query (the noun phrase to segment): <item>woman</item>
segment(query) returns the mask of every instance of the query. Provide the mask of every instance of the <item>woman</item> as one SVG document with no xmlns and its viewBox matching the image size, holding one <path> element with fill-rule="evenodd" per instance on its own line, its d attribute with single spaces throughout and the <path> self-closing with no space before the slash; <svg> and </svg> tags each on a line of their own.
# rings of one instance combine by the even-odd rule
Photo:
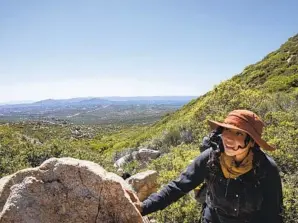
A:
<svg viewBox="0 0 298 223">
<path fill-rule="evenodd" d="M 189 192 L 205 181 L 207 190 L 205 201 L 203 208 L 201 222 L 207 223 L 270 223 L 278 223 L 282 222 L 282 192 L 281 181 L 278 169 L 273 159 L 264 153 L 260 148 L 270 151 L 275 149 L 264 141 L 261 137 L 264 125 L 260 118 L 252 112 L 247 110 L 234 110 L 228 114 L 223 123 L 209 120 L 209 123 L 212 129 L 217 131 L 216 136 L 220 137 L 219 140 L 210 142 L 213 147 L 206 150 L 200 154 L 190 166 L 182 173 L 178 179 L 171 182 L 167 185 L 158 193 L 154 193 L 141 203 L 135 203 L 143 216 L 153 212 L 163 209 Z"/>
</svg>

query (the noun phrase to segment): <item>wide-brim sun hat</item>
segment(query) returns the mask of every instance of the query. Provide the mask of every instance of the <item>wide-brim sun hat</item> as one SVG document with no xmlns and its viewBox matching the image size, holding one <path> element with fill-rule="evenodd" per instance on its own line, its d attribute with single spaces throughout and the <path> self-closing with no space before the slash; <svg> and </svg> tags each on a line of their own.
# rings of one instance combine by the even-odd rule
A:
<svg viewBox="0 0 298 223">
<path fill-rule="evenodd" d="M 207 120 L 209 124 L 212 129 L 215 129 L 220 126 L 226 128 L 234 129 L 243 131 L 250 135 L 257 144 L 262 148 L 266 150 L 271 151 L 275 150 L 275 148 L 267 143 L 266 141 L 262 139 L 262 137 L 263 129 L 265 125 L 261 119 L 254 113 L 252 111 L 246 110 L 232 110 L 234 111 L 230 112 L 223 122 L 219 122 L 211 120 Z"/>
</svg>

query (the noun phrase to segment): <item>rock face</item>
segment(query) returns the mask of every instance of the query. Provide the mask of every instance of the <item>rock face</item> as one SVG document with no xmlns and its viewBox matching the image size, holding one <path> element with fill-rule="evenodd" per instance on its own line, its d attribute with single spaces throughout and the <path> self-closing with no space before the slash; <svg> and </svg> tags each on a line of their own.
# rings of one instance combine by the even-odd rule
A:
<svg viewBox="0 0 298 223">
<path fill-rule="evenodd" d="M 152 170 L 150 170 L 136 174 L 132 176 L 126 180 L 133 188 L 137 193 L 138 198 L 142 201 L 146 199 L 149 195 L 157 191 L 158 186 L 157 185 L 157 172 Z"/>
<path fill-rule="evenodd" d="M 106 172 L 102 167 L 94 163 L 70 158 L 53 158 L 44 162 L 40 167 L 23 170 L 9 176 L 0 179 L 0 223 L 51 223 L 55 222 L 59 223 L 74 222 L 110 223 L 127 222 L 137 223 L 146 222 L 135 207 L 125 190 L 131 190 L 131 187 L 120 177 L 115 174 Z"/>
</svg>

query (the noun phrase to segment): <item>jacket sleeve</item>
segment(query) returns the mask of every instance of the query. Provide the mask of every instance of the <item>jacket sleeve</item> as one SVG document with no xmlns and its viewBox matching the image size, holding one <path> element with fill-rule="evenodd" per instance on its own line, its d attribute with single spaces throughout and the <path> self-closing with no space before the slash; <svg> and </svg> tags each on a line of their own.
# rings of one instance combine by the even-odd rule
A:
<svg viewBox="0 0 298 223">
<path fill-rule="evenodd" d="M 263 198 L 264 198 L 262 206 L 261 213 L 262 222 L 278 223 L 282 223 L 283 221 L 282 216 L 283 204 L 283 200 L 282 187 L 281 180 L 277 166 L 274 161 L 270 158 L 269 159 L 270 163 L 270 167 L 268 167 L 268 174 L 266 178 L 263 180 L 265 180 L 263 190 Z"/>
<path fill-rule="evenodd" d="M 143 216 L 151 213 L 165 208 L 172 203 L 176 201 L 183 196 L 203 182 L 206 175 L 207 170 L 206 165 L 209 158 L 209 155 L 212 149 L 208 149 L 199 155 L 187 168 L 177 179 L 171 182 L 165 186 L 157 193 L 151 194 L 146 200 L 142 202 L 142 214 Z"/>
</svg>

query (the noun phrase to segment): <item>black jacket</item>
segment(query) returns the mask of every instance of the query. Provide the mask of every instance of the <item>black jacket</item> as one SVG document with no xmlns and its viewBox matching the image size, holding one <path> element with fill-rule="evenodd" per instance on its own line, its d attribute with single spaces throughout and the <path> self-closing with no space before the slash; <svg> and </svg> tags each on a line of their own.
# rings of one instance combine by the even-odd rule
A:
<svg viewBox="0 0 298 223">
<path fill-rule="evenodd" d="M 226 179 L 223 175 L 220 166 L 216 166 L 215 169 L 209 168 L 207 164 L 211 154 L 213 152 L 211 148 L 201 153 L 188 167 L 180 176 L 179 178 L 171 182 L 162 189 L 159 193 L 155 193 L 149 196 L 142 204 L 143 208 L 142 215 L 146 215 L 153 212 L 163 209 L 189 192 L 205 181 L 207 185 L 206 207 L 213 213 L 206 211 L 203 217 L 213 222 L 225 223 L 235 222 L 268 223 L 278 223 L 282 222 L 282 192 L 281 181 L 275 161 L 259 149 L 254 155 L 254 159 L 258 158 L 259 162 L 257 165 L 259 172 L 256 176 L 255 168 L 235 179 Z"/>
</svg>

